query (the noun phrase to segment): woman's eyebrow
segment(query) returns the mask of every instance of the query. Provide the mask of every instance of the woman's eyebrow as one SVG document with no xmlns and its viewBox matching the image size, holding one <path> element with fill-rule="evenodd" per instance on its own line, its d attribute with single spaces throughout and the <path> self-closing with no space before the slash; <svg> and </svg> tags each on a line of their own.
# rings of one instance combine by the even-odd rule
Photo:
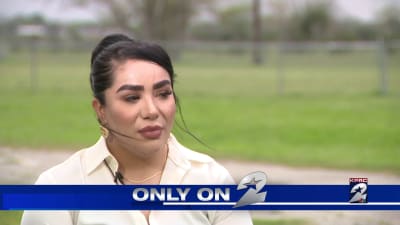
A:
<svg viewBox="0 0 400 225">
<path fill-rule="evenodd" d="M 167 85 L 169 85 L 172 83 L 168 80 L 163 80 L 161 81 L 160 81 L 156 83 L 153 85 L 153 89 L 158 89 L 163 87 Z"/>
<path fill-rule="evenodd" d="M 125 84 L 118 88 L 119 89 L 115 92 L 117 93 L 124 90 L 138 91 L 142 91 L 144 90 L 144 86 L 140 85 L 135 85 Z M 153 85 L 153 89 L 158 89 L 163 87 L 167 85 L 169 85 L 172 83 L 168 80 L 163 80 L 159 82 L 158 82 Z"/>
<path fill-rule="evenodd" d="M 144 86 L 138 85 L 132 85 L 126 84 L 124 85 L 123 85 L 119 88 L 118 89 L 116 92 L 117 93 L 124 90 L 140 91 L 143 91 L 144 90 Z"/>
</svg>

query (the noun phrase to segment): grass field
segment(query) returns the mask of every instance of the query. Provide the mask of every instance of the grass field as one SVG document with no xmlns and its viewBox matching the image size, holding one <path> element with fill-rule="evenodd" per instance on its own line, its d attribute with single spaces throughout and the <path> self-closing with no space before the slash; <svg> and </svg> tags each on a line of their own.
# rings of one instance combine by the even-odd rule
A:
<svg viewBox="0 0 400 225">
<path fill-rule="evenodd" d="M 400 118 L 400 55 L 391 55 L 388 65 L 389 81 L 389 95 L 383 96 L 378 93 L 379 81 L 375 57 L 371 52 L 362 52 L 343 54 L 326 54 L 321 52 L 285 55 L 282 70 L 277 69 L 276 55 L 266 55 L 267 63 L 262 66 L 254 66 L 250 64 L 248 55 L 235 55 L 202 53 L 185 53 L 175 66 L 177 75 L 176 91 L 180 99 L 184 115 L 190 130 L 211 146 L 213 150 L 208 149 L 183 133 L 177 128 L 174 133 L 186 145 L 217 157 L 223 157 L 279 163 L 300 166 L 318 166 L 347 169 L 351 168 L 400 173 Z M 21 147 L 76 150 L 94 143 L 99 135 L 96 119 L 90 105 L 91 95 L 88 80 L 88 70 L 89 53 L 39 53 L 37 86 L 32 90 L 29 77 L 29 58 L 27 53 L 11 54 L 0 62 L 0 145 Z M 281 70 L 285 76 L 284 95 L 277 95 L 277 76 Z"/>
</svg>

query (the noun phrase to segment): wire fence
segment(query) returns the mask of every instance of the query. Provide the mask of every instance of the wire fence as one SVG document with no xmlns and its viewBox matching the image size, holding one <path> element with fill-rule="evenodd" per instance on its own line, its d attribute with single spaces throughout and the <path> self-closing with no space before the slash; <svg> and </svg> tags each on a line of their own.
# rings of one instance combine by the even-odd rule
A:
<svg viewBox="0 0 400 225">
<path fill-rule="evenodd" d="M 270 78 L 267 82 L 272 82 L 274 86 L 269 86 L 275 94 L 283 95 L 292 93 L 296 94 L 309 93 L 375 93 L 383 95 L 392 94 L 400 94 L 400 41 L 386 42 L 382 40 L 376 41 L 340 42 L 274 42 L 270 43 L 266 42 L 255 45 L 249 42 L 187 42 L 184 46 L 164 44 L 170 49 L 183 48 L 182 53 L 177 57 L 184 62 L 194 58 L 201 58 L 201 63 L 205 66 L 227 65 L 234 68 L 252 66 L 266 77 Z M 262 65 L 253 64 L 254 47 L 257 47 L 262 59 Z"/>
<path fill-rule="evenodd" d="M 214 69 L 216 78 L 221 68 L 247 71 L 250 79 L 252 72 L 265 78 L 262 82 L 268 83 L 265 87 L 269 89 L 270 93 L 281 95 L 287 94 L 328 93 L 378 93 L 384 95 L 393 94 L 400 95 L 400 41 L 385 42 L 379 39 L 378 41 L 339 42 L 263 42 L 257 45 L 262 61 L 259 66 L 252 63 L 254 44 L 250 42 L 199 42 L 195 41 L 175 42 L 159 42 L 170 52 L 176 64 L 188 67 Z M 30 84 L 33 89 L 38 85 L 40 75 L 37 71 L 44 62 L 40 58 L 41 51 L 54 56 L 67 53 L 74 57 L 73 54 L 85 54 L 87 59 L 96 42 L 92 41 L 82 42 L 74 41 L 61 44 L 56 44 L 43 40 L 32 40 L 26 39 L 19 42 L 18 48 L 13 49 L 3 44 L 0 53 L 0 66 L 4 67 L 8 56 L 22 52 L 29 55 Z"/>
</svg>

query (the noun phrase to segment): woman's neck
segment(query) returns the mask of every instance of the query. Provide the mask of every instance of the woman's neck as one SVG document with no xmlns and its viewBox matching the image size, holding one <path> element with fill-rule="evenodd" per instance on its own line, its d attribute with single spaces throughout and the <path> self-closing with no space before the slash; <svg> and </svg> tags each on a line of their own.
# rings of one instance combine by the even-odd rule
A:
<svg viewBox="0 0 400 225">
<path fill-rule="evenodd" d="M 112 154 L 117 160 L 119 165 L 118 170 L 123 176 L 126 183 L 144 183 L 146 184 L 159 183 L 164 166 L 165 166 L 168 154 L 168 146 L 166 143 L 159 151 L 154 151 L 152 155 L 143 156 L 130 151 L 114 143 L 107 143 L 109 149 Z"/>
</svg>

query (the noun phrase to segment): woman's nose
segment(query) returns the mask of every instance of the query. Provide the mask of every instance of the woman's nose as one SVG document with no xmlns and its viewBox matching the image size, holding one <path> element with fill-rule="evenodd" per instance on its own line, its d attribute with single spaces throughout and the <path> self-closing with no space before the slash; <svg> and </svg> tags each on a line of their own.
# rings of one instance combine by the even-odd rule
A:
<svg viewBox="0 0 400 225">
<path fill-rule="evenodd" d="M 141 111 L 141 115 L 143 119 L 147 119 L 152 120 L 157 119 L 159 115 L 157 106 L 152 97 L 149 97 L 144 99 Z"/>
</svg>

